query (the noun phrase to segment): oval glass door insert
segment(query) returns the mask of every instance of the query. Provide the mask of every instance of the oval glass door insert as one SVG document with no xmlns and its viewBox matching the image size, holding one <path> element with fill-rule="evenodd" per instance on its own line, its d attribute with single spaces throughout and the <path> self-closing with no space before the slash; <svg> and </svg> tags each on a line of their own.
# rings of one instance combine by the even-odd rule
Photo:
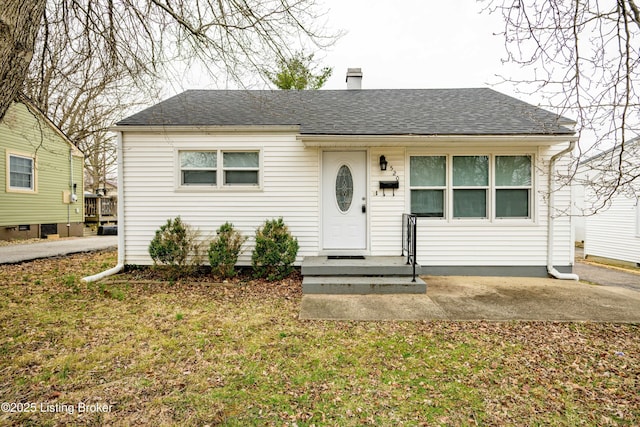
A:
<svg viewBox="0 0 640 427">
<path fill-rule="evenodd" d="M 353 197 L 353 180 L 350 168 L 346 165 L 342 165 L 338 171 L 336 179 L 336 200 L 340 211 L 344 213 L 348 211 L 351 205 Z"/>
</svg>

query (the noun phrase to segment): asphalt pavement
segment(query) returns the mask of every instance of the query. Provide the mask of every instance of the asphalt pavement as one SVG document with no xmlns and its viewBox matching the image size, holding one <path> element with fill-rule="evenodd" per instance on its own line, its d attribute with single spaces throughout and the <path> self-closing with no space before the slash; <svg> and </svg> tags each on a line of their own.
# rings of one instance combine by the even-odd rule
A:
<svg viewBox="0 0 640 427">
<path fill-rule="evenodd" d="M 640 291 L 640 270 L 636 269 L 625 269 L 604 264 L 598 263 L 594 263 L 584 259 L 582 248 L 576 248 L 576 255 L 574 267 L 574 272 L 579 275 L 582 281 L 605 286 L 617 286 L 633 290 Z"/>
<path fill-rule="evenodd" d="M 0 246 L 0 264 L 10 264 L 28 261 L 36 259 L 60 256 L 76 253 L 87 252 L 112 248 L 117 248 L 118 240 L 117 236 L 93 236 L 91 237 L 84 237 L 50 240 L 44 240 L 41 242 Z"/>
</svg>

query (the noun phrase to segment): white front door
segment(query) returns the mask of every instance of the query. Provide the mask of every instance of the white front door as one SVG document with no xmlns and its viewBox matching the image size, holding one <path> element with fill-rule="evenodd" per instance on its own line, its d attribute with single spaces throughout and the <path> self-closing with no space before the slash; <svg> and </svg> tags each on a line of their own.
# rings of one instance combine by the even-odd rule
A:
<svg viewBox="0 0 640 427">
<path fill-rule="evenodd" d="M 367 226 L 366 173 L 366 151 L 324 151 L 323 155 L 322 170 L 322 245 L 324 250 L 336 253 L 354 251 L 363 251 L 367 249 L 366 230 Z"/>
</svg>

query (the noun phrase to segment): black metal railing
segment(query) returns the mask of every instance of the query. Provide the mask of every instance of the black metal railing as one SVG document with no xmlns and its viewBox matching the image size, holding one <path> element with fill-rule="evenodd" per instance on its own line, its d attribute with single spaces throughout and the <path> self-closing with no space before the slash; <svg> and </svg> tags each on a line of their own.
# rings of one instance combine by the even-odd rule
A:
<svg viewBox="0 0 640 427">
<path fill-rule="evenodd" d="M 416 282 L 416 244 L 417 216 L 413 214 L 403 214 L 402 241 L 402 256 L 407 256 L 407 265 L 412 265 L 413 272 L 412 275 L 412 282 Z"/>
</svg>

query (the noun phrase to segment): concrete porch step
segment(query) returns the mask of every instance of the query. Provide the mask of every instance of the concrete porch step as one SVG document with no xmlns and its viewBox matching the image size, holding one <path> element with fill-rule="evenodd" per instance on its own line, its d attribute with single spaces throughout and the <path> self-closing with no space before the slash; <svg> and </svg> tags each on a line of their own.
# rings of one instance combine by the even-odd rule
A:
<svg viewBox="0 0 640 427">
<path fill-rule="evenodd" d="M 326 256 L 304 257 L 301 267 L 302 276 L 412 276 L 412 266 L 406 264 L 406 257 L 398 256 L 364 256 L 364 259 L 331 259 Z M 422 274 L 421 266 L 416 265 L 416 275 Z"/>
<path fill-rule="evenodd" d="M 416 276 L 416 282 L 412 282 L 411 276 L 390 276 L 378 277 L 356 276 L 304 276 L 302 286 L 304 294 L 426 294 L 426 283 L 420 278 Z"/>
</svg>

